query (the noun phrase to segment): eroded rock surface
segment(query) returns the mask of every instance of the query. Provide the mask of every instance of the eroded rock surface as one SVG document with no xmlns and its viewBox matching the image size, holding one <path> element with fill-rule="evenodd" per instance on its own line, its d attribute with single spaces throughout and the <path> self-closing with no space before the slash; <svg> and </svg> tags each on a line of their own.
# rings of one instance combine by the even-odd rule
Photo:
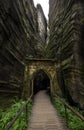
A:
<svg viewBox="0 0 84 130">
<path fill-rule="evenodd" d="M 48 57 L 55 58 L 58 65 L 57 70 L 58 68 L 58 76 L 59 86 L 60 86 L 62 91 L 67 97 L 72 104 L 74 103 L 79 106 L 82 107 L 84 107 L 84 39 L 83 41 L 84 33 L 84 1 L 80 0 L 81 1 L 67 0 L 61 0 L 63 1 L 55 0 L 50 0 L 50 6 L 49 19 L 50 37 L 49 41 L 48 50 L 50 55 L 47 55 Z"/>
<path fill-rule="evenodd" d="M 38 25 L 37 10 L 34 5 L 33 0 L 0 0 L 0 92 L 3 93 L 14 93 L 16 96 L 17 94 L 20 96 L 23 89 L 24 69 L 25 64 L 24 66 L 25 57 L 42 57 L 42 53 L 38 47 L 38 43 L 40 47 L 40 45 L 43 41 L 41 39 L 40 34 L 38 30 Z M 42 9 L 40 12 L 40 15 L 42 10 L 42 19 L 45 19 Z M 47 27 L 47 26 L 44 25 L 45 31 Z M 43 35 L 46 35 L 46 32 L 43 32 Z"/>
</svg>

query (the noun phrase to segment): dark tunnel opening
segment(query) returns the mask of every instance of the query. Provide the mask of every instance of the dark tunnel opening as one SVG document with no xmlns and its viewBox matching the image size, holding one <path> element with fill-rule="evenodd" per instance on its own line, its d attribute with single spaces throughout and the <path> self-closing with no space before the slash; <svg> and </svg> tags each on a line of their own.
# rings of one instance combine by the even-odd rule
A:
<svg viewBox="0 0 84 130">
<path fill-rule="evenodd" d="M 33 87 L 34 93 L 35 94 L 41 90 L 46 90 L 49 94 L 50 92 L 50 80 L 48 76 L 43 70 L 39 70 L 36 74 L 33 81 L 34 83 L 33 82 L 34 87 L 33 85 L 34 89 Z"/>
</svg>

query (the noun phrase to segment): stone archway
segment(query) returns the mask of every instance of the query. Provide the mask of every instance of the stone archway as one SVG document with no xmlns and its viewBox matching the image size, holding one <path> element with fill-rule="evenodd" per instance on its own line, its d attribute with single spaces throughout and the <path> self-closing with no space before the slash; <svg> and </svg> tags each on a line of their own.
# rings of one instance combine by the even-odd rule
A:
<svg viewBox="0 0 84 130">
<path fill-rule="evenodd" d="M 26 63 L 24 77 L 24 87 L 23 94 L 26 98 L 27 97 L 31 95 L 32 92 L 33 94 L 34 89 L 33 91 L 34 87 L 33 88 L 34 84 L 34 80 L 35 76 L 40 70 L 44 72 L 47 76 L 48 78 L 49 76 L 50 82 L 50 93 L 51 95 L 56 92 L 53 91 L 56 89 L 53 89 L 57 86 L 54 86 L 56 81 L 55 82 L 54 78 L 56 74 L 56 65 L 54 60 L 46 59 L 48 60 L 42 59 L 26 59 Z"/>
</svg>

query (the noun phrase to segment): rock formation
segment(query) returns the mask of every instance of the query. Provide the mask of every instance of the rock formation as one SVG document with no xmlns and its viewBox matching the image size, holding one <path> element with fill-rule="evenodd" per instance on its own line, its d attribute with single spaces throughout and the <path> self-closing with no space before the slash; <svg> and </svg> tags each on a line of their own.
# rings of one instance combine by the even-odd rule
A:
<svg viewBox="0 0 84 130">
<path fill-rule="evenodd" d="M 44 46 L 45 46 L 47 35 L 47 28 L 44 27 L 47 27 L 47 21 L 44 15 L 42 8 L 40 4 L 37 4 L 37 16 L 38 26 L 38 30 L 42 40 L 44 44 Z"/>
<path fill-rule="evenodd" d="M 84 107 L 84 39 L 83 41 L 84 33 L 84 1 L 82 0 L 75 1 L 73 0 L 61 0 L 63 1 L 55 0 L 50 0 L 49 3 L 50 3 L 49 16 L 49 21 L 50 35 L 49 44 L 48 44 L 46 57 L 56 58 L 55 59 L 58 65 L 57 69 L 58 75 L 58 79 L 59 85 L 62 91 L 66 96 L 69 100 L 71 104 L 75 104 L 82 108 Z"/>
<path fill-rule="evenodd" d="M 9 96 L 11 92 L 12 97 L 14 95 L 21 97 L 23 89 L 24 83 L 24 75 L 25 59 L 26 57 L 31 58 L 43 58 L 41 57 L 55 59 L 57 72 L 57 77 L 56 75 L 59 85 L 59 86 L 64 96 L 69 100 L 71 104 L 75 104 L 79 106 L 80 108 L 84 108 L 84 43 L 83 45 L 84 41 L 83 39 L 84 35 L 84 0 L 49 0 L 50 7 L 49 12 L 49 41 L 48 45 L 46 44 L 47 32 L 47 24 L 46 19 L 43 12 L 42 7 L 38 4 L 36 9 L 34 6 L 33 0 L 0 0 L 0 94 Z"/>
<path fill-rule="evenodd" d="M 42 55 L 42 53 L 38 47 L 38 43 L 42 42 L 44 41 L 41 41 L 40 35 L 38 31 L 38 27 L 37 10 L 34 6 L 33 0 L 0 0 L 0 93 L 2 93 L 2 95 L 7 93 L 8 94 L 12 93 L 13 94 L 21 96 L 21 91 L 22 93 L 24 82 L 23 84 L 24 72 L 24 65 L 25 57 L 41 57 Z M 42 10 L 41 8 L 40 15 L 42 12 L 42 19 L 44 19 L 43 22 L 45 21 L 45 18 Z M 46 37 L 46 32 L 43 32 L 43 36 Z M 48 27 L 44 25 L 45 23 L 43 23 L 45 29 L 46 28 Z"/>
</svg>

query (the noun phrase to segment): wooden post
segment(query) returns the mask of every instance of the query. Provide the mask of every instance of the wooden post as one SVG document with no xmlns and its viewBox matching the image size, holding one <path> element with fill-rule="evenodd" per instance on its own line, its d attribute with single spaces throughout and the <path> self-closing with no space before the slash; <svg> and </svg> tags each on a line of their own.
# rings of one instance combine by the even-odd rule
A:
<svg viewBox="0 0 84 130">
<path fill-rule="evenodd" d="M 26 123 L 28 123 L 28 109 L 27 111 L 28 108 L 26 103 L 25 112 Z"/>
<path fill-rule="evenodd" d="M 67 126 L 69 125 L 68 122 L 68 117 L 67 108 L 65 104 L 64 106 L 65 110 L 65 114 Z"/>
</svg>

